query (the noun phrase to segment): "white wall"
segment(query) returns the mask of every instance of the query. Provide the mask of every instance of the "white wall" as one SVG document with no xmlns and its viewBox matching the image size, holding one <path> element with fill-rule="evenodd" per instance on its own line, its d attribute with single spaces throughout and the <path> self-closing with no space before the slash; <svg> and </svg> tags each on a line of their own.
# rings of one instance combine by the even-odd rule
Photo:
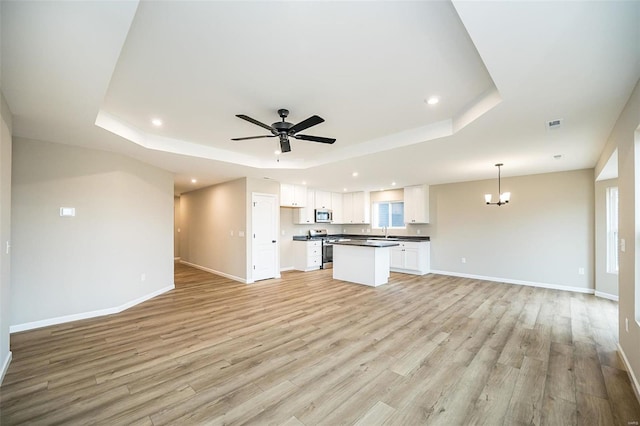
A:
<svg viewBox="0 0 640 426">
<path fill-rule="evenodd" d="M 526 176 L 502 179 L 502 190 L 511 192 L 511 202 L 505 206 L 486 206 L 482 194 L 496 192 L 496 179 L 470 182 L 431 186 L 431 262 L 432 269 L 452 273 L 537 284 L 588 292 L 594 289 L 594 186 L 593 169 Z M 584 268 L 584 275 L 579 274 L 579 268 Z"/>
<path fill-rule="evenodd" d="M 170 173 L 120 155 L 64 145 L 16 138 L 13 145 L 12 228 L 13 239 L 11 296 L 11 324 L 14 331 L 110 312 L 173 288 L 173 178 Z M 76 217 L 59 217 L 59 207 L 75 207 Z"/>
<path fill-rule="evenodd" d="M 10 280 L 11 276 L 10 269 L 10 253 L 7 253 L 6 245 L 11 242 L 11 167 L 12 147 L 11 124 L 11 113 L 1 92 L 0 93 L 0 385 L 11 359 L 9 340 Z"/>
<path fill-rule="evenodd" d="M 609 179 L 611 180 L 597 181 L 595 184 L 595 290 L 597 295 L 609 298 L 614 300 L 618 298 L 618 274 L 607 272 L 607 200 L 606 193 L 608 187 L 614 187 L 618 185 L 618 179 Z"/>
</svg>

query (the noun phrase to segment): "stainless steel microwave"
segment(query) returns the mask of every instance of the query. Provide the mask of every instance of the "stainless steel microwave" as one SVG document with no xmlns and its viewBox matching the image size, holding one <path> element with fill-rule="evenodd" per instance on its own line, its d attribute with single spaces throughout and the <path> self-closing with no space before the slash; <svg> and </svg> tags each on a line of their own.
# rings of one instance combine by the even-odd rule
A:
<svg viewBox="0 0 640 426">
<path fill-rule="evenodd" d="M 315 209 L 315 222 L 318 223 L 331 223 L 332 221 L 332 210 L 328 209 Z"/>
</svg>

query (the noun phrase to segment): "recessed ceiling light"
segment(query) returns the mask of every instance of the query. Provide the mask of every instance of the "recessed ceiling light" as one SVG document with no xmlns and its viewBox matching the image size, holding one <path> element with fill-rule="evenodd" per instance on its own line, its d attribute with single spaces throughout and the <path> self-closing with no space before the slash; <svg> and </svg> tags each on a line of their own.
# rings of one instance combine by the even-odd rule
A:
<svg viewBox="0 0 640 426">
<path fill-rule="evenodd" d="M 439 103 L 439 97 L 435 96 L 432 96 L 428 98 L 425 102 L 430 105 L 434 105 L 438 103 Z"/>
<path fill-rule="evenodd" d="M 151 120 L 151 123 L 155 126 L 160 127 L 158 126 L 162 126 L 163 123 L 162 120 L 158 119 L 159 118 L 155 118 Z"/>
<path fill-rule="evenodd" d="M 353 177 L 357 177 L 358 176 L 358 172 L 353 172 L 352 175 Z"/>
<path fill-rule="evenodd" d="M 282 152 L 279 150 L 275 150 L 274 153 L 276 155 L 280 155 Z"/>
<path fill-rule="evenodd" d="M 197 179 L 193 178 L 192 180 L 191 178 L 191 183 L 195 183 L 193 184 L 197 183 Z"/>
<path fill-rule="evenodd" d="M 347 188 L 343 188 L 343 192 L 347 192 Z"/>
<path fill-rule="evenodd" d="M 396 182 L 392 182 L 391 185 L 394 186 L 396 185 Z"/>
<path fill-rule="evenodd" d="M 306 185 L 308 183 L 306 181 L 302 181 L 302 185 Z"/>
</svg>

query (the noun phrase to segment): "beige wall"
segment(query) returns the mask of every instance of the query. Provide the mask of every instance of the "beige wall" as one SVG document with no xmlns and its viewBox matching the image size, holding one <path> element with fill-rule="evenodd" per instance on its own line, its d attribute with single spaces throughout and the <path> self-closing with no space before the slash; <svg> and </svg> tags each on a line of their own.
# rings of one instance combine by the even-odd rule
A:
<svg viewBox="0 0 640 426">
<path fill-rule="evenodd" d="M 180 247 L 181 260 L 241 281 L 247 281 L 247 220 L 247 179 L 243 178 L 182 194 L 180 198 L 180 216 L 181 220 Z"/>
<path fill-rule="evenodd" d="M 106 152 L 17 138 L 13 143 L 12 222 L 13 250 L 11 260 L 12 273 L 11 290 L 11 329 L 21 329 L 89 316 L 131 304 L 173 288 L 173 177 L 170 173 L 123 156 Z M 75 207 L 76 217 L 59 217 L 59 207 Z"/>
<path fill-rule="evenodd" d="M 11 201 L 12 147 L 11 124 L 12 116 L 4 97 L 0 91 L 0 211 L 0 383 L 1 383 L 11 358 L 9 341 L 10 309 L 10 253 L 7 253 L 6 245 L 11 242 Z"/>
<path fill-rule="evenodd" d="M 637 386 L 640 379 L 640 292 L 638 288 L 640 280 L 640 262 L 638 258 L 640 251 L 637 235 L 640 230 L 640 188 L 636 188 L 636 175 L 640 175 L 640 170 L 636 171 L 636 165 L 640 157 L 640 133 L 638 129 L 640 124 L 640 81 L 639 81 L 615 125 L 598 162 L 598 166 L 604 165 L 617 146 L 618 152 L 619 221 L 619 231 L 620 239 L 626 240 L 626 250 L 619 253 L 619 342 L 622 352 L 629 364 L 631 373 Z M 628 320 L 630 330 L 626 331 L 625 324 Z"/>
<path fill-rule="evenodd" d="M 436 226 L 432 230 L 431 259 L 432 269 L 452 273 L 534 284 L 588 291 L 594 288 L 593 232 L 594 224 L 594 186 L 593 169 L 576 171 L 535 175 L 502 179 L 502 190 L 511 192 L 511 202 L 506 207 L 484 205 L 483 194 L 496 192 L 496 179 L 434 186 L 430 187 L 432 220 Z M 584 269 L 584 275 L 579 274 L 579 267 Z"/>
<path fill-rule="evenodd" d="M 279 203 L 279 182 L 266 179 L 242 178 L 182 194 L 179 201 L 180 233 L 180 256 L 182 261 L 242 282 L 252 282 L 252 221 L 251 217 L 253 193 L 276 195 L 276 202 Z M 275 223 L 279 223 L 279 216 Z"/>
<path fill-rule="evenodd" d="M 610 273 L 607 272 L 607 210 L 606 196 L 607 188 L 618 186 L 618 179 L 611 179 L 609 180 L 599 181 L 595 183 L 595 290 L 597 295 L 609 298 L 614 300 L 618 298 L 618 274 Z"/>
</svg>

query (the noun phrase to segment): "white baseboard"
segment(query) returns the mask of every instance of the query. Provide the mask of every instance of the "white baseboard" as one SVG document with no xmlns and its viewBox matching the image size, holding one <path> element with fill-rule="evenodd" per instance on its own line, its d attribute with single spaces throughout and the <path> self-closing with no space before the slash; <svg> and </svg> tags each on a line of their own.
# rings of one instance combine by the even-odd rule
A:
<svg viewBox="0 0 640 426">
<path fill-rule="evenodd" d="M 590 294 L 594 294 L 594 289 L 589 289 L 555 284 L 534 282 L 521 280 L 517 280 L 505 278 L 499 278 L 454 272 L 435 270 L 431 270 L 430 273 L 436 274 L 460 277 L 494 282 L 528 286 L 544 288 Z"/>
<path fill-rule="evenodd" d="M 12 353 L 10 350 L 7 355 L 0 371 L 0 386 L 2 383 L 9 366 L 12 359 Z"/>
<path fill-rule="evenodd" d="M 288 267 L 285 267 L 280 269 L 280 272 L 285 272 L 294 270 L 294 267 L 292 266 Z"/>
<path fill-rule="evenodd" d="M 208 272 L 228 278 L 246 284 L 252 282 L 249 282 L 245 279 L 232 275 L 225 273 L 209 268 L 199 265 L 182 260 L 180 260 L 180 263 Z"/>
<path fill-rule="evenodd" d="M 174 261 L 178 261 L 182 258 L 179 257 L 174 257 Z"/>
<path fill-rule="evenodd" d="M 168 286 L 128 302 L 116 307 L 109 308 L 93 311 L 75 314 L 58 317 L 42 320 L 20 324 L 10 326 L 10 333 L 14 333 L 53 325 L 102 316 L 118 313 L 159 295 L 174 289 L 176 285 L 172 284 Z"/>
<path fill-rule="evenodd" d="M 617 302 L 619 301 L 619 297 L 620 296 L 611 294 L 598 291 L 595 291 L 595 296 L 611 300 Z"/>
<path fill-rule="evenodd" d="M 640 384 L 631 367 L 625 353 L 622 348 L 618 341 L 617 348 L 618 346 L 618 351 L 624 363 L 628 374 L 630 378 L 631 384 L 638 402 L 640 402 Z"/>
</svg>

